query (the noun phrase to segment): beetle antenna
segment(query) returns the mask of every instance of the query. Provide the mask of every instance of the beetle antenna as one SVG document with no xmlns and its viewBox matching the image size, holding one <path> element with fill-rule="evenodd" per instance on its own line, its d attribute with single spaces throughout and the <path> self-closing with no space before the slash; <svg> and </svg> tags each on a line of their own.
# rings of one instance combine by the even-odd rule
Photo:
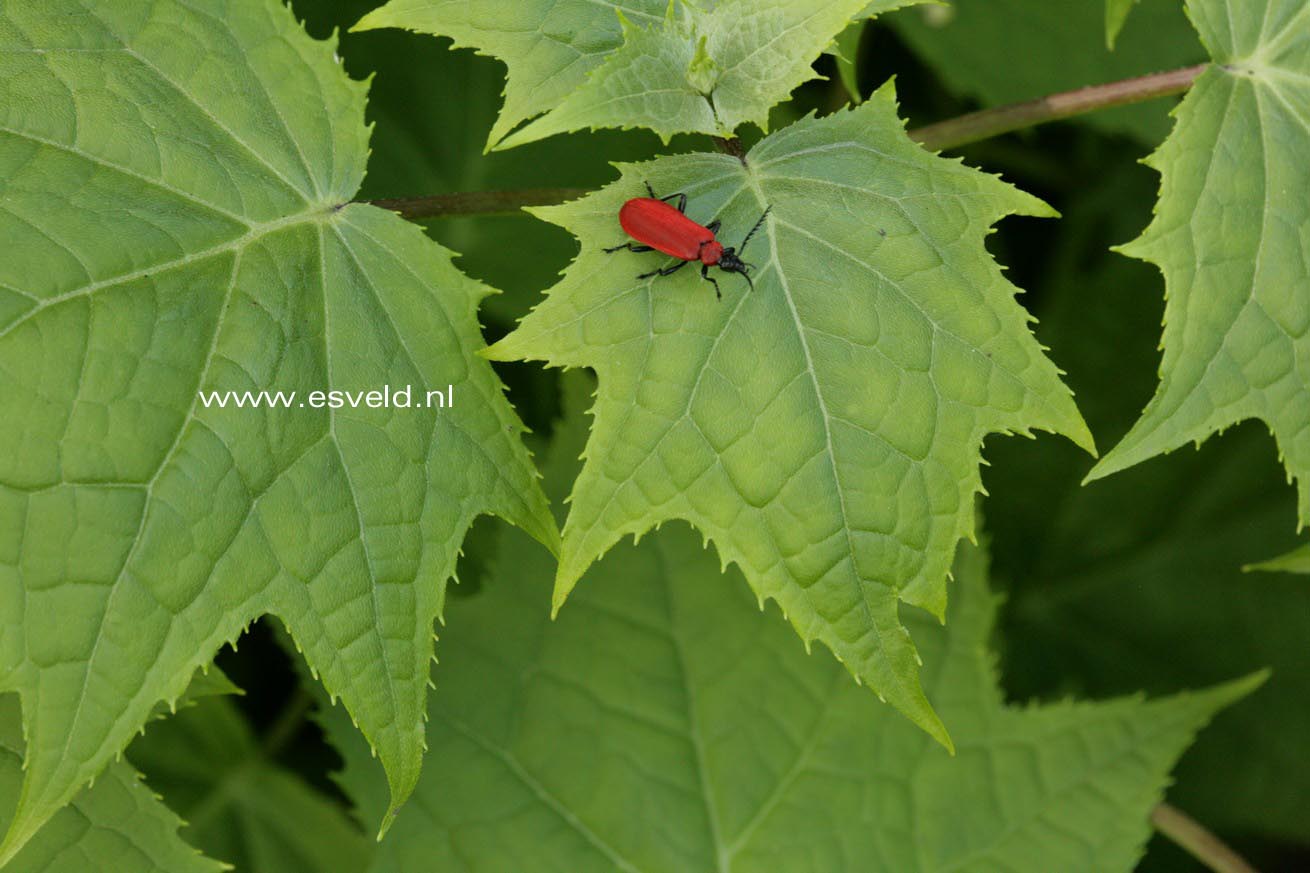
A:
<svg viewBox="0 0 1310 873">
<path fill-rule="evenodd" d="M 739 248 L 739 252 L 744 252 L 745 247 L 753 236 L 760 228 L 771 210 L 771 205 L 765 207 L 766 208 L 750 231 L 746 236 Z"/>
</svg>

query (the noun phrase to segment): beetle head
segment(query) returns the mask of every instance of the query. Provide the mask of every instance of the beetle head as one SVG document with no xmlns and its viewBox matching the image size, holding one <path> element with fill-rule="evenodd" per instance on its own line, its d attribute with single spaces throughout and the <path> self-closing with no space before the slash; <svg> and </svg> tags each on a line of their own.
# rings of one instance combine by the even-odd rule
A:
<svg viewBox="0 0 1310 873">
<path fill-rule="evenodd" d="M 751 265 L 743 262 L 733 247 L 726 247 L 723 252 L 717 265 L 726 272 L 738 273 L 744 277 L 753 291 L 753 282 L 750 276 Z"/>
</svg>

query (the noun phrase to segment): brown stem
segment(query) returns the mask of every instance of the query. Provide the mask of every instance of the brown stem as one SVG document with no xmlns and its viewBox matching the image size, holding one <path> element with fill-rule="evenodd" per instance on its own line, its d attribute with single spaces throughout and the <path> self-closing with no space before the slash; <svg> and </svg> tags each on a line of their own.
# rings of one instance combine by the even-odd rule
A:
<svg viewBox="0 0 1310 873">
<path fill-rule="evenodd" d="M 910 131 L 908 135 L 930 149 L 940 151 L 1021 129 L 1098 110 L 1127 105 L 1186 92 L 1209 64 L 1200 65 L 1133 78 L 1051 95 L 1033 100 L 971 113 Z"/>
<path fill-rule="evenodd" d="M 1155 829 L 1186 851 L 1214 873 L 1258 873 L 1251 865 L 1204 827 L 1181 811 L 1167 803 L 1159 803 L 1152 812 L 1150 818 Z"/>
<path fill-rule="evenodd" d="M 943 150 L 997 136 L 1004 133 L 1102 109 L 1126 105 L 1185 92 L 1209 65 L 1201 65 L 1129 79 L 1052 95 L 1034 100 L 972 113 L 909 131 L 909 136 L 930 149 Z M 586 188 L 539 188 L 501 191 L 468 192 L 409 198 L 392 198 L 367 201 L 373 205 L 396 212 L 409 220 L 477 214 L 486 215 L 516 214 L 524 206 L 554 205 L 591 193 Z M 719 150 L 745 162 L 745 151 L 737 138 L 713 137 Z"/>
<path fill-rule="evenodd" d="M 576 188 L 541 188 L 500 191 L 467 192 L 407 198 L 390 198 L 367 201 L 372 205 L 395 212 L 410 220 L 475 214 L 484 215 L 503 215 L 516 213 L 524 206 L 555 205 L 590 193 L 588 189 Z"/>
</svg>

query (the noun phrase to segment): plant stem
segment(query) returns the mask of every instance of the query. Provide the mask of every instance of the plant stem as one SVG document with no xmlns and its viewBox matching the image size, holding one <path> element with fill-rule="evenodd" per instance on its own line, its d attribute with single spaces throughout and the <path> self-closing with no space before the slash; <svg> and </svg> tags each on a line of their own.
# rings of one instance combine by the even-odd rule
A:
<svg viewBox="0 0 1310 873">
<path fill-rule="evenodd" d="M 1156 830 L 1179 846 L 1215 873 L 1258 873 L 1253 867 L 1203 826 L 1172 805 L 1162 802 L 1155 807 L 1150 816 L 1151 821 Z"/>
<path fill-rule="evenodd" d="M 1127 105 L 1185 92 L 1210 65 L 1201 65 L 1168 71 L 1055 94 L 1033 100 L 975 112 L 910 131 L 909 136 L 931 150 L 944 150 L 1025 128 L 1098 110 Z"/>
<path fill-rule="evenodd" d="M 909 136 L 932 150 L 945 150 L 1017 130 L 1098 110 L 1127 105 L 1186 92 L 1209 64 L 1201 65 L 1143 76 L 1051 95 L 1038 99 L 972 113 L 909 131 Z M 419 197 L 393 198 L 366 201 L 375 206 L 393 211 L 410 220 L 468 215 L 513 215 L 526 206 L 555 205 L 591 193 L 586 188 L 536 188 L 530 189 L 457 193 Z M 745 153 L 738 138 L 715 137 L 714 141 L 721 151 L 745 162 Z"/>
<path fill-rule="evenodd" d="M 539 188 L 499 191 L 467 192 L 407 198 L 391 198 L 366 201 L 372 205 L 395 212 L 409 220 L 477 214 L 482 215 L 513 215 L 526 206 L 555 205 L 590 193 L 588 188 Z"/>
</svg>

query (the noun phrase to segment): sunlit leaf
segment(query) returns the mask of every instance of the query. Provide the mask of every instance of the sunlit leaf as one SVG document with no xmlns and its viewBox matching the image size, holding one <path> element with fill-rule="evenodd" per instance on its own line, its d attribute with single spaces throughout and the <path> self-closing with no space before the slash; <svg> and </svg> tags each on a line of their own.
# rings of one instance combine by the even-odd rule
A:
<svg viewBox="0 0 1310 873">
<path fill-rule="evenodd" d="M 25 784 L 0 855 L 6 859 L 124 747 L 159 702 L 176 699 L 198 667 L 261 613 L 280 616 L 330 690 L 343 698 L 389 769 L 398 802 L 417 778 L 432 627 L 464 533 L 474 516 L 490 511 L 523 525 L 548 544 L 556 535 L 513 415 L 490 368 L 475 357 L 482 341 L 474 312 L 486 290 L 451 268 L 447 254 L 393 214 L 349 203 L 360 183 L 368 148 L 363 86 L 341 73 L 330 44 L 311 41 L 277 0 L 134 3 L 60 0 L 0 6 L 0 240 L 0 386 L 0 689 L 20 692 L 26 739 Z M 419 397 L 451 385 L 454 408 L 313 408 L 310 391 L 410 389 Z M 205 405 L 198 391 L 299 391 L 285 409 Z"/>
<path fill-rule="evenodd" d="M 715 542 L 724 560 L 740 565 L 760 598 L 776 599 L 804 639 L 826 644 L 864 682 L 945 743 L 945 732 L 917 686 L 917 656 L 897 613 L 901 601 L 944 615 L 947 573 L 958 539 L 971 534 L 981 440 L 991 431 L 1060 431 L 1090 449 L 1091 440 L 1057 371 L 1030 334 L 1026 315 L 982 242 L 993 223 L 1009 213 L 1050 214 L 1045 205 L 990 176 L 930 155 L 905 137 L 888 87 L 856 110 L 798 123 L 761 141 L 742 162 L 724 155 L 687 155 L 623 167 L 623 179 L 584 200 L 536 213 L 565 227 L 582 241 L 582 253 L 540 306 L 488 353 L 500 359 L 540 358 L 558 366 L 592 366 L 601 378 L 595 426 L 565 529 L 556 600 L 558 606 L 589 565 L 621 538 L 674 518 L 689 520 Z M 768 205 L 773 209 L 744 257 L 755 264 L 753 294 L 741 277 L 721 273 L 722 302 L 691 268 L 671 278 L 633 279 L 668 262 L 658 254 L 603 253 L 623 237 L 616 216 L 625 199 L 643 194 L 645 181 L 659 192 L 688 192 L 688 214 L 704 222 L 719 217 L 725 242 L 736 246 Z"/>
<path fill-rule="evenodd" d="M 1310 521 L 1310 274 L 1310 199 L 1300 195 L 1310 184 L 1310 6 L 1299 0 L 1192 0 L 1187 7 L 1216 63 L 1197 81 L 1180 108 L 1176 130 L 1148 162 L 1163 175 L 1155 219 L 1140 238 L 1121 251 L 1158 265 L 1166 278 L 1167 302 L 1159 389 L 1132 430 L 1094 467 L 1089 479 L 1106 476 L 1247 419 L 1263 419 L 1275 437 L 1289 476 L 1298 482 L 1300 523 Z"/>
<path fill-rule="evenodd" d="M 471 45 L 505 60 L 509 72 L 505 106 L 488 140 L 491 147 L 510 147 L 568 131 L 609 127 L 647 127 L 665 138 L 688 131 L 729 137 L 744 122 L 767 127 L 769 109 L 786 99 L 797 86 L 817 75 L 810 66 L 853 19 L 908 5 L 916 0 L 834 0 L 818 4 L 805 0 L 722 0 L 712 3 L 670 3 L 665 0 L 629 0 L 619 3 L 488 0 L 394 0 L 363 18 L 355 29 L 395 27 L 452 37 L 457 45 Z M 545 115 L 516 131 L 522 121 Z"/>
</svg>

